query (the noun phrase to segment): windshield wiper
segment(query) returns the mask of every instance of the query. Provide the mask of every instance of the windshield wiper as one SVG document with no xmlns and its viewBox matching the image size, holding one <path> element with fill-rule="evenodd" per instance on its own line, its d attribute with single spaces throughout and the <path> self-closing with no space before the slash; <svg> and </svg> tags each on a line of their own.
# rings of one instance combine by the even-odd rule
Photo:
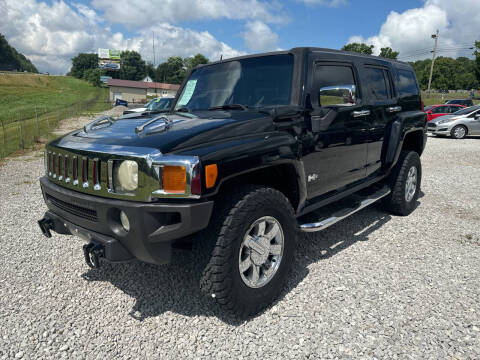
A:
<svg viewBox="0 0 480 360">
<path fill-rule="evenodd" d="M 247 105 L 239 104 L 223 104 L 225 105 L 209 107 L 208 111 L 219 110 L 244 110 L 244 111 L 248 110 L 248 106 Z"/>
</svg>

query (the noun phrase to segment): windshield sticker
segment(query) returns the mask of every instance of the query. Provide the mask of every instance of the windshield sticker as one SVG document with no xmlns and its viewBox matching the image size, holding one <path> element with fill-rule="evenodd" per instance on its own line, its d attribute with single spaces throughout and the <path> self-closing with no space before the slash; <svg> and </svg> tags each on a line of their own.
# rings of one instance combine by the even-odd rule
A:
<svg viewBox="0 0 480 360">
<path fill-rule="evenodd" d="M 181 99 L 178 101 L 177 106 L 183 106 L 187 104 L 190 100 L 194 92 L 197 82 L 196 78 L 195 80 L 188 80 L 187 84 L 185 86 Z"/>
</svg>

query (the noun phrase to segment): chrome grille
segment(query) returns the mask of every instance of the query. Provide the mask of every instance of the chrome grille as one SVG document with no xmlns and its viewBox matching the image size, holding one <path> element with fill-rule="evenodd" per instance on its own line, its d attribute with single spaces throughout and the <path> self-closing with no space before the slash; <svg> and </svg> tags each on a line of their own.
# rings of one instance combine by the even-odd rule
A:
<svg viewBox="0 0 480 360">
<path fill-rule="evenodd" d="M 100 161 L 99 158 L 80 155 L 65 151 L 48 149 L 46 159 L 47 157 L 47 176 L 52 180 L 62 186 L 73 188 L 79 191 L 91 193 L 95 192 L 99 192 L 103 190 L 108 192 L 110 183 L 107 178 L 107 161 Z"/>
</svg>

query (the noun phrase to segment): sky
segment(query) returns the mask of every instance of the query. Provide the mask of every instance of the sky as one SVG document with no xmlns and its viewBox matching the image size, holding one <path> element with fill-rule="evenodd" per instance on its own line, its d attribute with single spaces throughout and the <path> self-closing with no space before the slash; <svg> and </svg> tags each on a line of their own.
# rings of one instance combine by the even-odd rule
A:
<svg viewBox="0 0 480 360">
<path fill-rule="evenodd" d="M 0 31 L 15 48 L 29 58 L 41 72 L 64 74 L 71 68 L 71 58 L 81 52 L 96 52 L 98 48 L 139 51 L 146 61 L 154 62 L 151 40 L 155 39 L 155 64 L 157 65 L 170 56 L 186 57 L 201 53 L 213 60 L 246 54 L 285 49 L 301 46 L 312 46 L 339 49 L 348 42 L 364 42 L 374 45 L 374 54 L 378 54 L 382 47 L 388 46 L 401 53 L 398 59 L 410 61 L 430 57 L 433 46 L 432 34 L 439 30 L 439 55 L 455 57 L 472 55 L 473 40 L 480 40 L 480 0 L 266 0 L 59 0 L 0 0 Z"/>
</svg>

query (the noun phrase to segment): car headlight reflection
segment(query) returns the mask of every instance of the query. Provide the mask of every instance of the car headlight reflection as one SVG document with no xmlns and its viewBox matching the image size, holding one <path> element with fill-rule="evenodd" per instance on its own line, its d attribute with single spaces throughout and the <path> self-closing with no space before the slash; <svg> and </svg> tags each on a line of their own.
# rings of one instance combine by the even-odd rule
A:
<svg viewBox="0 0 480 360">
<path fill-rule="evenodd" d="M 138 189 L 138 166 L 137 162 L 129 160 L 125 160 L 123 161 L 116 161 L 114 165 L 113 174 L 113 179 L 115 192 L 120 192 L 118 193 L 127 192 L 132 192 Z"/>
</svg>

